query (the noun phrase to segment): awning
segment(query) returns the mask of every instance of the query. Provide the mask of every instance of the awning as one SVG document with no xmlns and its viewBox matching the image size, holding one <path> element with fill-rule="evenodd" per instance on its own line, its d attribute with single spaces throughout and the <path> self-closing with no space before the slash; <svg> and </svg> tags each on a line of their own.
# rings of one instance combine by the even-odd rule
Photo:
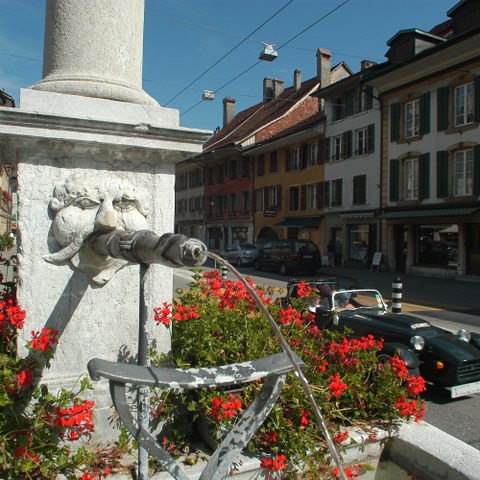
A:
<svg viewBox="0 0 480 480">
<path fill-rule="evenodd" d="M 368 210 L 370 211 L 366 211 L 352 212 L 340 214 L 339 217 L 340 219 L 349 220 L 364 219 L 373 218 L 375 215 L 376 211 L 374 210 Z"/>
<path fill-rule="evenodd" d="M 414 218 L 415 217 L 435 217 L 439 216 L 443 217 L 450 216 L 458 216 L 469 215 L 479 210 L 480 210 L 480 206 L 478 207 L 472 206 L 474 207 L 450 207 L 431 209 L 433 208 L 425 209 L 399 210 L 385 212 L 378 218 L 387 219 Z"/>
<path fill-rule="evenodd" d="M 272 226 L 278 227 L 301 228 L 308 228 L 319 227 L 322 217 L 301 217 L 297 218 L 293 217 L 288 218 L 288 217 L 282 221 Z"/>
</svg>

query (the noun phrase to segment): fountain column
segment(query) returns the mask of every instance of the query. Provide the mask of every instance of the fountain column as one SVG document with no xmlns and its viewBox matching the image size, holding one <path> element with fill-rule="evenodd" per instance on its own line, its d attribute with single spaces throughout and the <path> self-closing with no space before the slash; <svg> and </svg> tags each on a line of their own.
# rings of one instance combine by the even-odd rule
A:
<svg viewBox="0 0 480 480">
<path fill-rule="evenodd" d="M 28 355 L 24 346 L 31 338 L 31 332 L 47 328 L 58 330 L 59 340 L 51 366 L 43 371 L 41 381 L 54 390 L 61 387 L 72 388 L 87 369 L 87 362 L 94 357 L 115 360 L 133 361 L 137 351 L 139 304 L 139 267 L 115 262 L 97 256 L 82 244 L 92 229 L 109 229 L 117 222 L 121 228 L 148 229 L 160 234 L 174 231 L 175 164 L 200 151 L 211 131 L 180 127 L 178 110 L 162 107 L 142 90 L 141 81 L 144 1 L 140 0 L 47 0 L 43 78 L 31 87 L 20 90 L 20 108 L 0 108 L 0 162 L 13 164 L 18 180 L 18 297 L 20 305 L 27 311 L 27 322 L 19 343 L 19 354 Z M 145 306 L 150 312 L 164 301 L 172 301 L 173 271 L 167 266 L 151 265 L 145 288 Z M 111 431 L 108 419 L 112 412 L 107 383 L 98 382 L 91 395 L 96 404 L 96 441 L 108 441 L 119 433 Z M 162 352 L 170 348 L 169 332 L 165 327 L 151 326 L 151 340 Z"/>
</svg>

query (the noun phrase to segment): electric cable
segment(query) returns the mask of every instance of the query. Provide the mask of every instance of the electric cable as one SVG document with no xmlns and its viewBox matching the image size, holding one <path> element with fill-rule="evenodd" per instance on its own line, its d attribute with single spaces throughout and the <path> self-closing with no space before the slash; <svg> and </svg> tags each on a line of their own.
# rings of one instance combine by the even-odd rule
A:
<svg viewBox="0 0 480 480">
<path fill-rule="evenodd" d="M 255 33 L 270 21 L 283 10 L 295 0 L 290 0 L 278 10 L 266 20 L 246 37 L 244 38 L 225 54 L 212 65 L 199 75 L 193 80 L 177 94 L 164 105 L 168 106 L 171 102 L 177 98 L 197 81 L 205 75 L 210 71 L 224 59 L 239 47 Z"/>
<path fill-rule="evenodd" d="M 349 0 L 345 0 L 336 7 L 332 9 L 313 23 L 291 38 L 282 44 L 277 50 L 278 51 L 289 43 L 294 40 L 320 22 L 351 1 Z M 237 75 L 232 79 L 225 83 L 220 87 L 214 90 L 214 93 L 219 90 L 232 83 L 239 78 L 263 61 L 260 60 L 255 63 Z M 184 115 L 192 110 L 202 103 L 204 100 L 202 99 L 191 107 L 184 111 L 180 113 L 180 117 Z"/>
</svg>

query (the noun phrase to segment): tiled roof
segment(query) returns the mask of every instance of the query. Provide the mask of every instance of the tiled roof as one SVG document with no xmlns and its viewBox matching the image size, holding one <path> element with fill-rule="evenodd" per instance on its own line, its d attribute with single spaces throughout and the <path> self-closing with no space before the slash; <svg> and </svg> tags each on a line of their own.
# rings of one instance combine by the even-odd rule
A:
<svg viewBox="0 0 480 480">
<path fill-rule="evenodd" d="M 238 143 L 266 125 L 278 119 L 284 115 L 298 103 L 302 99 L 309 96 L 312 91 L 318 86 L 318 79 L 315 77 L 302 83 L 299 89 L 296 92 L 293 86 L 285 89 L 277 98 L 265 102 L 261 102 L 246 109 L 239 113 L 223 128 L 214 134 L 204 145 L 204 152 L 208 151 L 214 148 L 217 149 L 225 145 L 233 142 Z"/>
</svg>

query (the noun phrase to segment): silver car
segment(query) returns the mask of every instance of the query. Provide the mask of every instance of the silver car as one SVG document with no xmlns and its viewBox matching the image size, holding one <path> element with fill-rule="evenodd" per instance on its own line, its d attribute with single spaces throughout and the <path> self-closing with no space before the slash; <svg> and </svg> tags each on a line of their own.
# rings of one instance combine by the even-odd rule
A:
<svg viewBox="0 0 480 480">
<path fill-rule="evenodd" d="M 227 260 L 238 267 L 245 265 L 249 265 L 253 264 L 258 254 L 258 248 L 251 244 L 237 244 L 230 247 L 228 247 L 220 253 L 221 257 Z"/>
</svg>

